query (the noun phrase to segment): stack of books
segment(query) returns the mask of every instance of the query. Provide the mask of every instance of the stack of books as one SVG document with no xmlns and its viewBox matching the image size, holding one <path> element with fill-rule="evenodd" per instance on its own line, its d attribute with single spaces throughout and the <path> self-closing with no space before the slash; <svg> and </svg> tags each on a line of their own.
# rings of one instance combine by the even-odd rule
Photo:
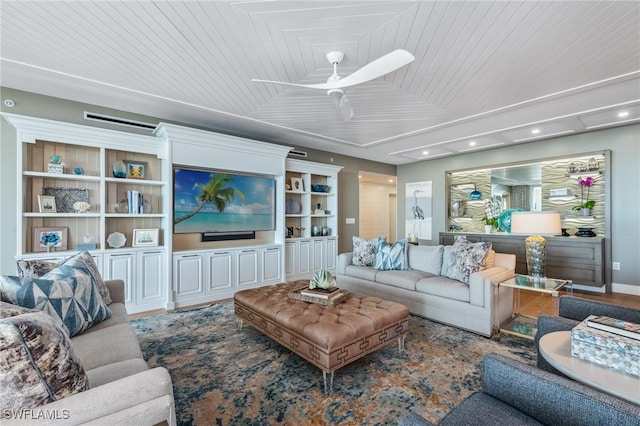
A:
<svg viewBox="0 0 640 426">
<path fill-rule="evenodd" d="M 299 289 L 291 292 L 288 296 L 293 299 L 300 300 L 310 303 L 314 303 L 329 306 L 333 306 L 345 300 L 349 295 L 349 293 L 336 287 L 330 290 L 328 290 L 317 288 L 312 289 L 306 288 Z"/>
<path fill-rule="evenodd" d="M 308 289 L 308 288 L 300 290 L 300 294 L 305 296 L 314 297 L 330 300 L 334 299 L 339 296 L 341 293 L 338 287 L 335 287 L 331 289 L 324 289 L 320 288 Z"/>
<path fill-rule="evenodd" d="M 587 326 L 593 328 L 631 338 L 631 339 L 640 340 L 640 324 L 628 322 L 605 316 L 590 316 L 587 320 Z"/>
<path fill-rule="evenodd" d="M 139 214 L 143 213 L 143 195 L 137 191 L 133 190 L 127 190 L 128 214 Z"/>
</svg>

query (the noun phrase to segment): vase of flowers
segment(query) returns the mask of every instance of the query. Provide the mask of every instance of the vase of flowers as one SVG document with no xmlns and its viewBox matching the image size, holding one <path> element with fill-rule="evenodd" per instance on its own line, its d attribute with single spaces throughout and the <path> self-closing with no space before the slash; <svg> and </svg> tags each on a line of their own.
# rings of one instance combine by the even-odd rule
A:
<svg viewBox="0 0 640 426">
<path fill-rule="evenodd" d="M 491 233 L 493 230 L 498 228 L 498 217 L 500 213 L 499 205 L 497 202 L 490 199 L 485 199 L 485 215 L 483 219 L 484 223 L 485 223 L 484 227 L 485 233 Z"/>
<path fill-rule="evenodd" d="M 596 202 L 593 200 L 589 200 L 590 189 L 595 182 L 594 178 L 589 176 L 589 177 L 584 178 L 580 176 L 577 180 L 581 191 L 581 204 L 573 207 L 572 210 L 580 212 L 581 216 L 591 216 L 591 211 L 594 207 Z M 586 198 L 585 195 L 585 187 L 586 189 Z"/>
</svg>

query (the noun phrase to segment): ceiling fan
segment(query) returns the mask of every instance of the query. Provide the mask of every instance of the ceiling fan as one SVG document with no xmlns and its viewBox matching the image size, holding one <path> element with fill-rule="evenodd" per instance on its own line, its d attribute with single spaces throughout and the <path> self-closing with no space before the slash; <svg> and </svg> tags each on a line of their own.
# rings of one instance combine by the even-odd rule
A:
<svg viewBox="0 0 640 426">
<path fill-rule="evenodd" d="M 345 121 L 350 120 L 353 116 L 353 110 L 348 99 L 342 89 L 364 83 L 380 77 L 392 72 L 412 62 L 416 58 L 410 53 L 401 49 L 397 49 L 367 64 L 353 73 L 343 78 L 337 74 L 337 65 L 341 63 L 344 57 L 344 52 L 330 52 L 326 54 L 327 58 L 334 68 L 333 74 L 328 78 L 327 83 L 313 84 L 300 84 L 276 81 L 256 79 L 252 79 L 253 82 L 270 83 L 314 89 L 326 90 L 328 96 L 334 100 L 340 117 Z"/>
</svg>

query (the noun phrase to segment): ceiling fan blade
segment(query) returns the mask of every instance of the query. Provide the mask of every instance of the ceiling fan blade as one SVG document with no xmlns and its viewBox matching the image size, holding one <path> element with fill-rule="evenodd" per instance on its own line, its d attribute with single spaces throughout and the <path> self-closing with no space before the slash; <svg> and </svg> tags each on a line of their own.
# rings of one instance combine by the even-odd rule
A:
<svg viewBox="0 0 640 426">
<path fill-rule="evenodd" d="M 268 83 L 284 85 L 290 86 L 307 88 L 314 89 L 328 90 L 335 87 L 335 83 L 310 84 L 300 84 L 285 82 L 267 80 L 255 79 L 251 79 L 252 82 Z"/>
<path fill-rule="evenodd" d="M 343 121 L 349 121 L 353 117 L 354 113 L 353 109 L 346 95 L 342 94 L 341 96 L 331 96 L 334 100 L 337 110 L 340 116 Z"/>
<path fill-rule="evenodd" d="M 343 78 L 332 83 L 334 88 L 344 88 L 356 85 L 378 78 L 394 71 L 410 63 L 415 59 L 412 54 L 402 49 L 398 49 L 369 63 L 353 73 Z"/>
<path fill-rule="evenodd" d="M 410 53 L 402 49 L 398 49 L 373 61 L 346 77 L 332 82 L 316 84 L 299 84 L 286 82 L 257 79 L 250 79 L 254 82 L 269 83 L 298 87 L 325 90 L 344 88 L 363 83 L 377 78 L 392 72 L 412 62 L 416 58 Z"/>
</svg>

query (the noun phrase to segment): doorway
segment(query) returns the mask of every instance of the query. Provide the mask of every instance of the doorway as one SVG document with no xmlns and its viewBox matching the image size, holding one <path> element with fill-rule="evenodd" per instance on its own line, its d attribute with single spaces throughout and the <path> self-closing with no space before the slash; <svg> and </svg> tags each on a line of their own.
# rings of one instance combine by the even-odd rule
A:
<svg viewBox="0 0 640 426">
<path fill-rule="evenodd" d="M 370 239 L 377 237 L 384 237 L 390 242 L 396 241 L 397 235 L 397 203 L 396 176 L 360 171 L 359 176 L 359 232 L 361 238 Z"/>
</svg>

